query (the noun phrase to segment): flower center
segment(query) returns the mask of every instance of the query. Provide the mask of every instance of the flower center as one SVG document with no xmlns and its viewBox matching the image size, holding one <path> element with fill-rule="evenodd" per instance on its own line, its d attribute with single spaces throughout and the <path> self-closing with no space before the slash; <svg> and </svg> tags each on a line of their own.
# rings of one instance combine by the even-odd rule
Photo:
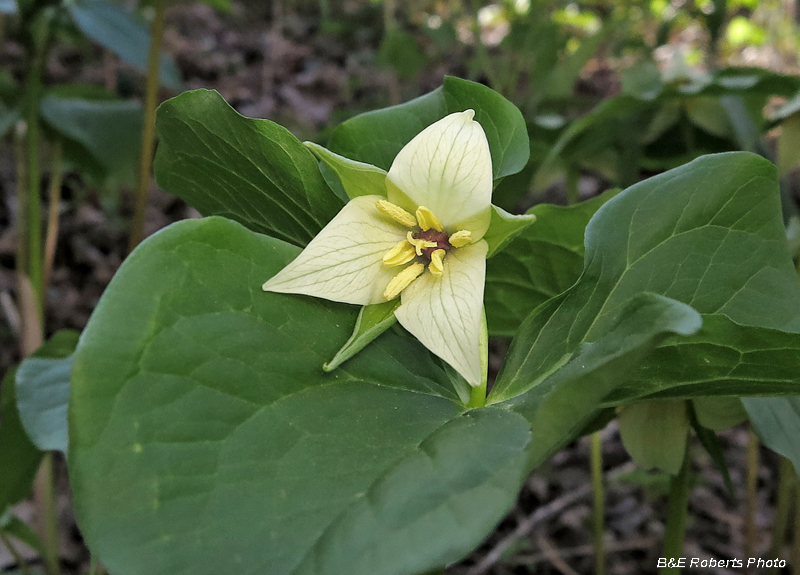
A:
<svg viewBox="0 0 800 575">
<path fill-rule="evenodd" d="M 407 232 L 406 240 L 402 240 L 383 256 L 383 263 L 388 266 L 407 266 L 390 281 L 384 293 L 385 299 L 390 300 L 396 297 L 427 269 L 433 276 L 440 277 L 444 274 L 444 257 L 449 250 L 472 244 L 471 232 L 467 230 L 460 230 L 452 234 L 445 231 L 436 216 L 426 207 L 420 206 L 413 215 L 396 205 L 382 199 L 375 204 L 378 211 L 400 224 L 413 230 Z"/>
<path fill-rule="evenodd" d="M 438 231 L 432 228 L 427 230 L 421 230 L 412 233 L 411 237 L 416 240 L 423 240 L 426 244 L 433 243 L 434 245 L 421 248 L 422 253 L 421 257 L 430 262 L 433 252 L 439 249 L 448 251 L 454 247 L 449 242 L 449 234 L 444 231 Z"/>
</svg>

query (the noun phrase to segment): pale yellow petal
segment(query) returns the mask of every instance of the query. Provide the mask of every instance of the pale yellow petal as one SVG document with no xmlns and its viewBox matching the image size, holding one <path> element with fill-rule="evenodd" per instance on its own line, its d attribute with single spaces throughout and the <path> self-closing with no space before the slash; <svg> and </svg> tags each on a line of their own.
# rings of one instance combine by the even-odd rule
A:
<svg viewBox="0 0 800 575">
<path fill-rule="evenodd" d="M 395 270 L 383 264 L 383 256 L 405 237 L 406 228 L 390 219 L 382 216 L 374 206 L 381 196 L 359 196 L 347 203 L 337 215 L 308 245 L 292 262 L 264 284 L 263 290 L 275 292 L 303 294 L 340 302 L 364 305 L 384 302 L 383 290 L 394 275 Z"/>
<path fill-rule="evenodd" d="M 492 188 L 492 163 L 486 136 L 480 124 L 473 120 L 474 112 L 469 110 L 449 115 L 428 127 L 411 140 L 397 155 L 388 173 L 388 200 L 408 206 L 408 199 L 417 206 L 425 206 L 434 214 L 446 229 L 478 216 L 489 219 Z M 484 225 L 474 225 L 475 230 L 483 229 Z"/>
<path fill-rule="evenodd" d="M 444 261 L 442 277 L 438 278 L 431 274 L 424 274 L 411 284 L 402 294 L 400 307 L 396 310 L 395 315 L 402 326 L 418 339 L 429 349 L 449 364 L 473 386 L 479 386 L 481 381 L 480 348 L 480 336 L 485 278 L 485 259 L 488 247 L 484 240 L 449 252 Z"/>
</svg>

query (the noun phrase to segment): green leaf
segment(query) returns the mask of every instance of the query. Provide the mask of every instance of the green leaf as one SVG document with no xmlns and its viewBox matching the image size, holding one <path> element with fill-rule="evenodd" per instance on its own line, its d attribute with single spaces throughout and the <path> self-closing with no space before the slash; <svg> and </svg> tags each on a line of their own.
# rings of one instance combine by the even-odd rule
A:
<svg viewBox="0 0 800 575">
<path fill-rule="evenodd" d="M 791 461 L 797 474 L 800 474 L 800 444 L 797 440 L 800 435 L 800 397 L 751 398 L 741 398 L 748 413 L 750 421 L 762 443 L 767 447 Z"/>
<path fill-rule="evenodd" d="M 686 440 L 689 429 L 689 422 L 684 401 L 645 401 L 621 407 L 618 416 L 620 435 L 626 450 L 637 464 L 645 469 L 658 469 L 674 475 L 678 473 L 683 462 L 686 446 Z"/>
<path fill-rule="evenodd" d="M 623 382 L 634 367 L 642 361 L 656 344 L 673 334 L 685 336 L 697 332 L 701 323 L 700 316 L 689 306 L 656 294 L 640 293 L 629 300 L 613 325 L 595 341 L 581 345 L 570 355 L 564 356 L 525 393 L 496 404 L 515 410 L 531 422 L 533 441 L 529 450 L 530 463 L 534 466 L 542 462 L 584 430 L 600 412 L 602 398 Z M 487 400 L 490 405 L 498 401 L 492 393 Z M 565 297 L 561 296 L 554 301 L 553 306 Z M 519 333 L 526 333 L 524 324 Z M 501 375 L 509 376 L 504 370 Z"/>
<path fill-rule="evenodd" d="M 741 325 L 795 332 L 800 330 L 800 285 L 787 251 L 774 165 L 756 155 L 739 152 L 704 157 L 628 188 L 602 207 L 586 228 L 586 251 L 583 275 L 566 293 L 536 309 L 519 330 L 491 395 L 497 402 L 528 391 L 572 355 L 584 343 L 594 341 L 614 323 L 631 298 L 646 290 L 686 303 L 704 314 L 720 314 Z M 789 387 L 750 380 L 742 383 L 747 393 L 724 389 L 713 381 L 696 384 L 694 395 L 735 395 L 787 393 Z M 686 380 L 659 378 L 661 392 L 673 388 L 682 395 Z M 713 329 L 717 346 L 736 345 L 735 335 Z M 652 363 L 652 369 L 678 369 L 685 364 L 681 355 L 677 364 Z M 633 379 L 626 385 L 627 399 L 640 384 Z M 636 396 L 652 392 L 650 384 L 642 384 Z M 684 377 L 694 379 L 694 374 L 688 371 Z"/>
<path fill-rule="evenodd" d="M 350 199 L 365 195 L 377 195 L 386 196 L 387 192 L 385 179 L 387 172 L 370 164 L 354 161 L 334 153 L 312 142 L 304 142 L 305 146 L 309 148 L 316 156 L 336 173 L 343 188 Z"/>
<path fill-rule="evenodd" d="M 179 222 L 148 239 L 126 260 L 101 299 L 84 332 L 75 355 L 70 406 L 70 477 L 80 529 L 103 564 L 116 575 L 191 573 L 195 575 L 248 572 L 374 575 L 421 572 L 451 563 L 475 548 L 510 508 L 527 473 L 525 451 L 531 439 L 527 421 L 500 408 L 465 412 L 445 373 L 418 342 L 388 331 L 335 372 L 325 374 L 320 367 L 348 339 L 357 308 L 309 297 L 262 292 L 261 284 L 298 254 L 298 248 L 251 231 L 222 217 Z"/>
<path fill-rule="evenodd" d="M 443 86 L 423 96 L 403 104 L 361 114 L 344 122 L 334 130 L 328 147 L 337 154 L 389 170 L 393 160 L 402 147 L 427 126 L 451 113 L 472 109 L 476 111 L 475 120 L 479 122 L 485 131 L 490 149 L 495 180 L 518 172 L 524 168 L 530 155 L 530 149 L 526 125 L 521 113 L 513 104 L 488 87 L 472 82 L 453 77 L 445 77 Z"/>
<path fill-rule="evenodd" d="M 715 314 L 703 316 L 704 326 L 695 336 L 663 343 L 636 372 L 629 382 L 616 389 L 607 399 L 607 405 L 614 405 L 646 396 L 664 398 L 692 398 L 712 395 L 731 396 L 773 395 L 794 394 L 800 392 L 800 335 L 794 332 L 738 324 L 724 316 Z M 775 322 L 784 321 L 775 314 Z"/>
<path fill-rule="evenodd" d="M 158 108 L 156 125 L 160 141 L 153 169 L 160 187 L 177 195 L 206 215 L 223 215 L 237 221 L 258 232 L 272 235 L 299 245 L 305 245 L 330 221 L 343 204 L 326 185 L 319 171 L 316 157 L 286 129 L 270 121 L 245 118 L 232 109 L 216 91 L 197 90 L 184 93 L 164 103 Z"/>
<path fill-rule="evenodd" d="M 537 219 L 535 224 L 527 228 L 505 248 L 487 262 L 485 301 L 489 331 L 493 335 L 513 335 L 524 318 L 539 305 L 565 291 L 575 283 L 582 272 L 584 249 L 584 229 L 595 212 L 618 192 L 610 191 L 590 200 L 572 206 L 564 207 L 540 203 L 529 210 L 528 214 L 535 215 Z"/>
<path fill-rule="evenodd" d="M 88 154 L 99 167 L 98 177 L 131 185 L 135 182 L 140 151 L 143 116 L 141 104 L 135 101 L 72 98 L 49 95 L 42 99 L 40 107 L 41 116 L 50 127 L 66 140 L 64 146 L 67 158 L 78 164 L 82 164 L 81 157 Z"/>
<path fill-rule="evenodd" d="M 503 249 L 509 243 L 523 232 L 527 227 L 535 222 L 536 218 L 535 214 L 529 214 L 517 215 L 511 214 L 496 206 L 492 205 L 491 222 L 488 230 L 483 239 L 487 241 L 489 247 L 487 258 L 491 257 Z"/>
<path fill-rule="evenodd" d="M 30 440 L 26 434 L 20 420 L 17 407 L 14 381 L 16 369 L 12 369 L 5 374 L 0 387 L 0 512 L 5 510 L 28 496 L 32 487 L 32 483 L 43 454 Z"/>
<path fill-rule="evenodd" d="M 22 362 L 16 373 L 17 402 L 21 420 L 28 435 L 37 447 L 44 451 L 56 450 L 66 454 L 68 443 L 67 418 L 67 408 L 70 388 L 69 384 L 72 365 L 72 356 L 80 334 L 69 330 L 62 330 L 57 333 L 33 354 Z"/>
<path fill-rule="evenodd" d="M 362 307 L 358 315 L 352 335 L 348 340 L 330 361 L 323 365 L 323 370 L 327 372 L 332 371 L 359 352 L 377 337 L 397 322 L 394 313 L 400 304 L 400 300 L 396 299 L 386 302 Z"/>
<path fill-rule="evenodd" d="M 65 4 L 75 23 L 88 37 L 117 54 L 124 61 L 143 72 L 147 69 L 147 61 L 150 39 L 149 27 L 135 12 L 125 9 L 120 3 L 103 0 L 75 0 Z M 181 83 L 178 69 L 168 55 L 162 51 L 160 65 L 160 84 L 174 91 L 181 91 Z"/>
</svg>

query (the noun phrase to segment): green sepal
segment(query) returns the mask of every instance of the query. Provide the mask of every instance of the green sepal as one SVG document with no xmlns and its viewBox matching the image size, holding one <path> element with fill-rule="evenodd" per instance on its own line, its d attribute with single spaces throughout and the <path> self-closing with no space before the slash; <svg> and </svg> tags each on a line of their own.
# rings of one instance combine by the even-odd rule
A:
<svg viewBox="0 0 800 575">
<path fill-rule="evenodd" d="M 684 458 L 686 446 L 686 437 L 689 430 L 689 423 L 685 401 L 647 401 L 624 406 L 619 409 L 619 426 L 621 439 L 628 453 L 637 464 L 646 469 L 657 468 L 673 475 L 679 473 Z"/>
<path fill-rule="evenodd" d="M 353 160 L 337 154 L 313 142 L 307 141 L 303 144 L 313 152 L 316 157 L 335 172 L 345 192 L 350 199 L 366 195 L 377 195 L 386 196 L 386 185 L 385 181 L 387 173 L 382 169 L 370 164 Z"/>
<path fill-rule="evenodd" d="M 692 400 L 694 412 L 700 425 L 714 431 L 719 431 L 727 429 L 736 425 L 746 420 L 748 416 L 740 398 L 727 396 L 709 396 L 707 397 L 697 397 Z"/>
<path fill-rule="evenodd" d="M 400 299 L 396 298 L 393 300 L 378 304 L 364 306 L 359 313 L 352 335 L 331 360 L 323 365 L 323 371 L 331 372 L 360 351 L 389 328 L 397 322 L 394 313 L 400 304 Z"/>
<path fill-rule="evenodd" d="M 520 234 L 530 225 L 536 221 L 536 214 L 528 214 L 514 215 L 497 206 L 492 205 L 491 218 L 489 228 L 483 238 L 489 245 L 489 250 L 487 254 L 488 259 L 501 250 L 509 243 Z"/>
<path fill-rule="evenodd" d="M 689 420 L 701 444 L 711 458 L 713 462 L 722 475 L 725 485 L 727 491 L 732 500 L 736 500 L 736 494 L 718 437 L 714 431 L 701 424 L 698 418 L 698 414 L 694 406 L 690 406 L 688 410 Z"/>
</svg>

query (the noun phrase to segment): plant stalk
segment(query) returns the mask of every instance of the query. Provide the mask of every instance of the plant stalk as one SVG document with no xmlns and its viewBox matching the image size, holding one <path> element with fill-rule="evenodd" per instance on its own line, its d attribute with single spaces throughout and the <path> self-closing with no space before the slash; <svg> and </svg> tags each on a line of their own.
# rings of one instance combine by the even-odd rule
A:
<svg viewBox="0 0 800 575">
<path fill-rule="evenodd" d="M 782 457 L 780 461 L 779 474 L 779 481 L 777 490 L 776 505 L 776 513 L 774 521 L 772 537 L 772 542 L 769 554 L 769 558 L 779 557 L 782 553 L 787 533 L 792 506 L 793 496 L 796 486 L 795 473 L 791 462 L 786 458 Z M 770 575 L 779 575 L 781 570 L 778 566 L 770 569 Z"/>
<path fill-rule="evenodd" d="M 40 533 L 43 549 L 43 557 L 48 575 L 60 575 L 59 552 L 59 536 L 56 500 L 54 485 L 54 452 L 47 452 L 44 456 L 40 467 L 34 482 L 34 496 L 39 505 L 39 509 L 42 516 L 42 523 Z"/>
<path fill-rule="evenodd" d="M 567 205 L 573 205 L 580 202 L 578 183 L 579 183 L 579 173 L 577 169 L 569 168 L 566 174 L 565 180 L 565 184 Z"/>
<path fill-rule="evenodd" d="M 793 542 L 791 556 L 792 573 L 795 575 L 800 575 L 800 490 L 797 490 L 795 497 L 795 508 L 794 527 Z"/>
<path fill-rule="evenodd" d="M 63 181 L 62 148 L 61 142 L 57 140 L 53 152 L 52 169 L 49 190 L 47 230 L 45 245 L 45 250 L 43 276 L 43 289 L 46 291 L 52 270 L 58 234 L 59 224 L 59 212 L 61 197 L 61 189 Z"/>
<path fill-rule="evenodd" d="M 687 436 L 687 445 L 683 463 L 679 472 L 671 481 L 670 487 L 668 513 L 663 552 L 662 556 L 666 558 L 668 562 L 672 559 L 676 560 L 682 556 L 684 543 L 690 486 L 690 450 Z M 660 570 L 660 575 L 677 575 L 681 573 L 681 569 L 677 567 L 667 567 Z"/>
<path fill-rule="evenodd" d="M 744 549 L 744 557 L 754 557 L 758 535 L 756 527 L 757 487 L 758 472 L 760 464 L 759 449 L 759 441 L 751 426 L 748 432 L 748 441 L 746 455 L 747 465 L 746 488 L 744 536 L 745 536 Z"/>
<path fill-rule="evenodd" d="M 145 215 L 147 206 L 155 139 L 155 117 L 159 84 L 161 43 L 163 38 L 167 0 L 154 0 L 155 16 L 152 23 L 148 57 L 148 64 L 146 78 L 144 121 L 142 135 L 142 143 L 134 210 L 129 241 L 129 253 L 143 240 Z"/>
<path fill-rule="evenodd" d="M 605 575 L 605 552 L 604 537 L 605 527 L 604 522 L 605 498 L 603 480 L 603 463 L 601 430 L 591 434 L 591 469 L 593 496 L 593 531 L 595 562 L 595 575 Z"/>
<path fill-rule="evenodd" d="M 484 308 L 482 318 L 480 340 L 481 385 L 475 387 L 470 386 L 470 400 L 468 406 L 470 408 L 477 408 L 485 406 L 486 402 L 488 381 L 488 367 L 489 359 L 488 332 L 486 316 Z"/>
</svg>

